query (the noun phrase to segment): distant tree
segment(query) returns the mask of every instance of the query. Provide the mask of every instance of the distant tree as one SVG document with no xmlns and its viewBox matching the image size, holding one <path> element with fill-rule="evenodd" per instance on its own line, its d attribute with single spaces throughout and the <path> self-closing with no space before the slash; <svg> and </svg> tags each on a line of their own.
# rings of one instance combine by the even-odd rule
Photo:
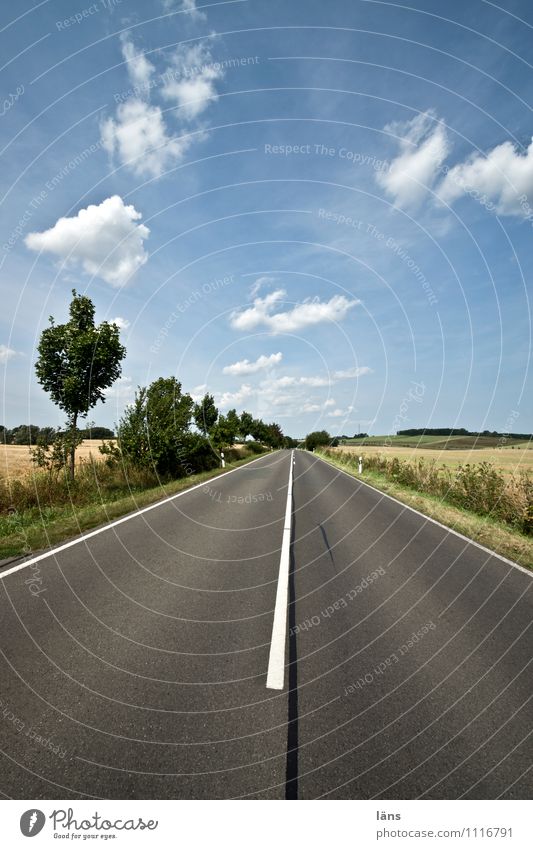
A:
<svg viewBox="0 0 533 849">
<path fill-rule="evenodd" d="M 227 428 L 229 429 L 229 432 L 233 434 L 233 439 L 231 444 L 234 443 L 237 436 L 240 432 L 241 420 L 235 409 L 233 408 L 228 411 L 226 415 Z"/>
<path fill-rule="evenodd" d="M 314 450 L 315 448 L 325 446 L 331 444 L 332 438 L 327 431 L 323 430 L 324 431 L 316 431 L 311 433 L 306 436 L 305 445 L 306 449 L 310 451 Z"/>
<path fill-rule="evenodd" d="M 80 441 L 78 437 L 78 419 L 86 416 L 90 409 L 99 401 L 105 401 L 105 389 L 109 388 L 121 374 L 121 363 L 126 354 L 126 349 L 120 343 L 118 326 L 113 323 L 103 322 L 96 327 L 94 319 L 95 307 L 88 297 L 78 295 L 73 289 L 68 322 L 57 326 L 50 316 L 50 326 L 42 332 L 38 348 L 38 359 L 35 366 L 38 381 L 56 404 L 67 414 L 67 429 L 69 434 L 70 468 L 70 478 L 74 478 L 76 444 Z"/>
<path fill-rule="evenodd" d="M 267 427 L 263 421 L 259 419 L 253 419 L 252 425 L 251 434 L 254 440 L 261 442 L 266 443 L 267 437 L 268 436 Z"/>
<path fill-rule="evenodd" d="M 83 437 L 87 439 L 101 440 L 102 439 L 114 439 L 115 435 L 114 431 L 109 428 L 101 426 L 97 426 L 92 423 L 82 432 Z"/>
<path fill-rule="evenodd" d="M 240 417 L 240 424 L 239 428 L 238 433 L 245 442 L 247 437 L 247 436 L 252 434 L 253 422 L 253 417 L 249 412 L 243 411 Z"/>
<path fill-rule="evenodd" d="M 195 404 L 194 409 L 194 418 L 196 426 L 204 436 L 210 434 L 218 418 L 218 410 L 215 405 L 213 396 L 206 393 L 200 403 Z"/>
<path fill-rule="evenodd" d="M 11 430 L 11 444 L 18 445 L 32 445 L 36 444 L 40 429 L 37 425 L 21 425 Z"/>
</svg>

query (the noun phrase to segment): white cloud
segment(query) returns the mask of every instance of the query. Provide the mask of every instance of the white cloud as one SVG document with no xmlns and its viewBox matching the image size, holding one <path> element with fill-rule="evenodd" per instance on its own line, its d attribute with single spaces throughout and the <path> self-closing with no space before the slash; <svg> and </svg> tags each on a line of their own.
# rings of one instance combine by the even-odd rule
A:
<svg viewBox="0 0 533 849">
<path fill-rule="evenodd" d="M 303 413 L 312 413 L 320 411 L 322 408 L 320 404 L 307 403 L 303 405 L 302 410 Z"/>
<path fill-rule="evenodd" d="M 329 399 L 325 401 L 324 406 L 325 407 L 335 406 L 335 402 L 336 403 L 334 399 Z"/>
<path fill-rule="evenodd" d="M 342 409 L 338 408 L 336 408 L 336 409 L 328 413 L 328 417 L 337 418 L 341 417 L 345 415 L 345 413 Z"/>
<path fill-rule="evenodd" d="M 176 138 L 168 135 L 160 107 L 151 105 L 138 98 L 132 98 L 118 105 L 116 119 L 109 118 L 101 124 L 101 136 L 103 147 L 112 155 L 117 154 L 122 164 L 127 165 L 138 176 L 160 176 L 166 168 L 182 158 L 193 141 L 190 137 Z"/>
<path fill-rule="evenodd" d="M 362 367 L 354 367 L 344 370 L 334 371 L 332 375 L 334 380 L 342 380 L 346 379 L 357 378 L 364 375 L 372 373 L 372 369 L 363 365 Z"/>
<path fill-rule="evenodd" d="M 444 202 L 451 203 L 465 193 L 480 197 L 484 195 L 494 203 L 499 214 L 525 216 L 531 212 L 527 199 L 528 194 L 533 199 L 533 139 L 525 154 L 517 151 L 512 143 L 508 141 L 496 146 L 485 155 L 476 153 L 464 162 L 452 167 L 438 188 L 438 195 Z"/>
<path fill-rule="evenodd" d="M 245 399 L 255 394 L 255 390 L 248 384 L 242 384 L 240 388 L 235 392 L 224 392 L 220 397 L 218 402 L 219 408 L 226 409 L 234 406 L 236 407 L 241 405 Z"/>
<path fill-rule="evenodd" d="M 266 276 L 262 276 L 255 281 L 250 288 L 249 293 L 251 298 L 255 298 L 258 294 L 261 288 L 270 284 L 274 283 L 274 278 Z"/>
<path fill-rule="evenodd" d="M 197 0 L 163 0 L 163 6 L 166 11 L 174 10 L 187 12 L 191 18 L 199 20 L 202 19 L 206 19 L 206 14 L 197 8 Z"/>
<path fill-rule="evenodd" d="M 122 45 L 122 54 L 124 59 L 127 64 L 127 69 L 131 82 L 136 86 L 149 88 L 150 81 L 155 69 L 154 65 L 150 62 L 142 52 L 138 51 L 127 33 L 121 37 Z"/>
<path fill-rule="evenodd" d="M 130 321 L 120 316 L 117 316 L 111 320 L 111 323 L 113 323 L 117 325 L 121 330 L 126 330 L 130 325 Z"/>
<path fill-rule="evenodd" d="M 132 402 L 134 398 L 135 392 L 131 377 L 125 377 L 119 377 L 112 386 L 104 390 L 106 401 L 116 401 L 117 407 L 126 405 Z"/>
<path fill-rule="evenodd" d="M 207 384 L 200 384 L 202 385 L 195 386 L 190 394 L 192 399 L 196 403 L 200 402 L 206 393 L 207 389 Z"/>
<path fill-rule="evenodd" d="M 16 351 L 1 343 L 0 348 L 0 364 L 4 364 L 17 355 Z"/>
<path fill-rule="evenodd" d="M 143 245 L 150 232 L 145 225 L 135 223 L 143 216 L 131 205 L 125 205 L 121 197 L 116 195 L 106 199 L 99 205 L 92 205 L 80 210 L 76 216 L 68 218 L 60 218 L 53 227 L 43 232 L 32 232 L 26 237 L 25 244 L 30 250 L 50 252 L 71 265 L 79 263 L 87 274 L 98 276 L 111 285 L 120 288 L 146 261 L 148 256 Z"/>
<path fill-rule="evenodd" d="M 213 102 L 218 98 L 215 82 L 222 77 L 223 73 L 217 64 L 212 62 L 211 52 L 200 42 L 192 47 L 187 45 L 179 47 L 173 58 L 173 66 L 167 70 L 165 76 L 166 82 L 162 90 L 163 97 L 176 103 L 179 109 L 179 117 L 184 120 L 191 121 L 197 118 Z"/>
<path fill-rule="evenodd" d="M 252 362 L 246 359 L 227 366 L 223 368 L 223 374 L 237 375 L 252 374 L 267 369 L 271 368 L 278 364 L 282 361 L 282 353 L 279 352 L 268 356 L 262 354 L 256 361 Z"/>
<path fill-rule="evenodd" d="M 361 302 L 357 300 L 351 300 L 341 295 L 335 295 L 329 301 L 323 302 L 317 298 L 307 300 L 284 312 L 273 313 L 273 309 L 286 298 L 286 291 L 279 289 L 261 298 L 255 298 L 252 306 L 240 312 L 234 312 L 231 316 L 231 325 L 234 329 L 243 330 L 250 330 L 260 326 L 264 326 L 274 333 L 293 332 L 326 321 L 339 321 L 344 319 L 350 309 Z"/>
<path fill-rule="evenodd" d="M 436 121 L 434 112 L 429 110 L 406 122 L 395 122 L 386 126 L 385 130 L 399 137 L 400 154 L 391 162 L 389 170 L 376 172 L 377 181 L 393 199 L 398 208 L 415 206 L 423 200 L 428 189 L 433 186 L 441 165 L 448 155 L 450 147 L 444 126 Z"/>
</svg>

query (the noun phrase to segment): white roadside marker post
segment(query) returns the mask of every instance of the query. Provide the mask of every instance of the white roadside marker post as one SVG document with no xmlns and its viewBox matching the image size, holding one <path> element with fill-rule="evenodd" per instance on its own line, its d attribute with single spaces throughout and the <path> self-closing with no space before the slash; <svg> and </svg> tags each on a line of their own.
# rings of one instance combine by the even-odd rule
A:
<svg viewBox="0 0 533 849">
<path fill-rule="evenodd" d="M 221 457 L 221 467 L 224 468 L 225 468 L 225 464 L 224 453 L 222 450 L 220 455 Z"/>
<path fill-rule="evenodd" d="M 358 473 L 361 474 L 362 474 L 363 464 L 363 457 L 361 456 L 359 456 L 358 461 L 359 459 L 358 466 Z"/>
</svg>

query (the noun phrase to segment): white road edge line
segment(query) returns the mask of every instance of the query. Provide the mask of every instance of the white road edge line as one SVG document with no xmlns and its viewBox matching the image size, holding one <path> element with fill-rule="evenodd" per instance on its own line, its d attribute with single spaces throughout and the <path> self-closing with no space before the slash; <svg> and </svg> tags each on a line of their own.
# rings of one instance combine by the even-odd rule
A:
<svg viewBox="0 0 533 849">
<path fill-rule="evenodd" d="M 531 578 L 533 578 L 533 571 L 528 569 L 481 544 L 463 534 L 423 513 L 415 508 L 405 503 L 368 483 L 361 478 L 351 474 L 340 468 L 340 467 L 318 455 L 313 455 L 323 462 L 345 475 L 371 489 L 383 496 L 395 502 L 404 508 L 420 516 L 426 520 L 452 534 L 483 551 L 528 575 Z"/>
<path fill-rule="evenodd" d="M 0 572 L 0 580 L 12 574 L 28 567 L 47 558 L 55 555 L 86 540 L 98 535 L 110 529 L 126 522 L 138 516 L 157 508 L 191 492 L 207 484 L 212 480 L 218 480 L 226 476 L 249 466 L 266 456 L 273 456 L 269 453 L 260 456 L 241 466 L 230 470 L 212 478 L 208 478 L 204 481 L 200 483 L 185 489 L 173 495 L 158 501 L 144 508 L 139 509 L 90 532 L 77 537 L 64 544 L 43 553 L 11 568 Z"/>
<path fill-rule="evenodd" d="M 268 667 L 266 687 L 270 689 L 282 690 L 284 686 L 285 668 L 285 655 L 288 603 L 288 594 L 291 534 L 294 451 L 291 451 L 290 466 L 286 507 L 276 597 Z"/>
</svg>

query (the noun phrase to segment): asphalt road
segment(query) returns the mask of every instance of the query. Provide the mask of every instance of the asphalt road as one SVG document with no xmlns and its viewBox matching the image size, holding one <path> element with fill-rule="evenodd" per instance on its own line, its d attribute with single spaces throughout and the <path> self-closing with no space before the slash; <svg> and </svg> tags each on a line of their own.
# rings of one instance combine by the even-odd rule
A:
<svg viewBox="0 0 533 849">
<path fill-rule="evenodd" d="M 266 688 L 292 453 L 276 452 L 8 575 L 0 572 L 0 727 L 1 749 L 0 792 L 7 798 L 477 798 L 531 798 L 532 580 L 529 574 L 469 543 L 305 452 L 295 451 L 284 689 Z"/>
</svg>

